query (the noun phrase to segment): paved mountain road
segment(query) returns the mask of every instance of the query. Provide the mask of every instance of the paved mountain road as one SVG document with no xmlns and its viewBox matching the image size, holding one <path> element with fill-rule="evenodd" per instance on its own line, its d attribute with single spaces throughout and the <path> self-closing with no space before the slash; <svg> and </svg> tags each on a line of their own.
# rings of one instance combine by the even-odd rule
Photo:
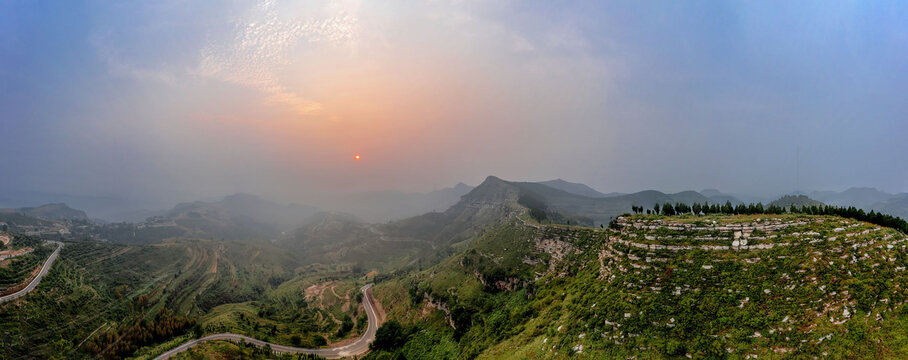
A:
<svg viewBox="0 0 908 360">
<path fill-rule="evenodd" d="M 364 334 L 356 341 L 348 345 L 332 348 L 306 349 L 265 342 L 248 336 L 230 333 L 221 333 L 209 335 L 198 339 L 191 340 L 155 358 L 155 360 L 165 360 L 198 344 L 206 341 L 221 340 L 241 341 L 261 347 L 270 346 L 273 351 L 280 353 L 297 353 L 314 354 L 331 359 L 342 358 L 365 354 L 369 349 L 369 344 L 374 340 L 378 325 L 371 288 L 373 284 L 368 284 L 360 288 L 364 295 L 363 302 L 368 318 L 368 325 Z"/>
<path fill-rule="evenodd" d="M 49 242 L 57 244 L 57 247 L 44 263 L 40 271 L 34 279 L 24 288 L 14 293 L 0 297 L 0 303 L 1 303 L 13 300 L 23 296 L 34 290 L 41 280 L 47 273 L 58 256 L 63 246 L 62 242 L 50 241 Z"/>
</svg>

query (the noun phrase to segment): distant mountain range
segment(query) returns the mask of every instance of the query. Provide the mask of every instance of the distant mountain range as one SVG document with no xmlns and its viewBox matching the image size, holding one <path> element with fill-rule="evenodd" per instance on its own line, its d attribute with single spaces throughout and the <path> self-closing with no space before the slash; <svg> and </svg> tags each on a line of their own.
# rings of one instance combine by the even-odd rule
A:
<svg viewBox="0 0 908 360">
<path fill-rule="evenodd" d="M 691 190 L 675 193 L 647 190 L 634 193 L 605 193 L 584 184 L 558 179 L 539 182 L 513 182 L 490 176 L 476 188 L 462 183 L 427 193 L 407 193 L 396 191 L 380 191 L 354 194 L 335 202 L 330 210 L 356 220 L 362 224 L 391 222 L 413 224 L 399 236 L 418 234 L 420 227 L 433 229 L 438 237 L 449 233 L 433 227 L 436 218 L 444 218 L 446 225 L 463 214 L 468 217 L 477 215 L 455 208 L 459 206 L 494 207 L 504 202 L 522 200 L 539 208 L 554 220 L 589 225 L 607 224 L 610 220 L 636 206 L 651 210 L 655 204 L 674 203 L 700 203 L 723 204 L 730 201 L 733 206 L 744 202 L 738 197 L 715 189 Z M 305 224 L 312 224 L 312 216 L 324 210 L 309 205 L 281 204 L 252 195 L 240 193 L 216 200 L 181 203 L 168 210 L 134 212 L 130 223 L 107 224 L 103 221 L 91 219 L 85 211 L 72 208 L 65 203 L 52 203 L 40 206 L 0 209 L 0 221 L 21 225 L 42 223 L 34 221 L 84 221 L 93 223 L 87 231 L 91 237 L 113 241 L 145 243 L 171 237 L 189 237 L 231 239 L 274 239 L 298 230 Z M 771 203 L 780 206 L 825 204 L 839 206 L 854 206 L 868 211 L 872 210 L 908 219 L 908 193 L 891 194 L 872 188 L 851 188 L 841 192 L 819 191 L 783 197 Z M 465 230 L 459 229 L 457 233 L 466 234 Z"/>
<path fill-rule="evenodd" d="M 877 203 L 872 206 L 873 209 L 878 211 L 884 213 L 900 217 L 904 219 L 908 219 L 908 193 L 900 193 L 886 200 Z"/>
<path fill-rule="evenodd" d="M 84 211 L 71 208 L 63 203 L 53 203 L 35 207 L 10 208 L 0 209 L 0 213 L 9 214 L 19 214 L 47 220 L 71 220 L 86 221 L 89 219 L 87 215 Z"/>
<path fill-rule="evenodd" d="M 77 195 L 51 192 L 29 191 L 16 191 L 9 188 L 0 194 L 0 207 L 13 208 L 33 207 L 43 204 L 65 204 L 69 207 L 83 211 L 93 220 L 100 221 L 140 221 L 151 215 L 158 215 L 159 212 L 144 210 L 136 210 L 137 208 L 160 209 L 166 206 L 166 202 L 154 201 L 150 202 L 141 202 L 131 199 L 113 196 L 103 196 Z"/>
<path fill-rule="evenodd" d="M 212 202 L 199 201 L 178 204 L 163 217 L 184 225 L 195 224 L 196 228 L 203 224 L 207 227 L 216 227 L 220 224 L 241 223 L 256 228 L 267 228 L 276 231 L 285 231 L 293 229 L 304 223 L 309 217 L 318 212 L 317 208 L 311 206 L 296 204 L 283 205 L 272 201 L 266 200 L 254 195 L 240 193 L 225 197 L 221 200 Z"/>
<path fill-rule="evenodd" d="M 873 210 L 908 219 L 908 193 L 891 194 L 874 188 L 866 187 L 853 187 L 843 191 L 814 191 L 807 193 L 789 194 L 796 197 L 803 194 L 804 198 L 778 198 L 774 201 L 746 195 L 723 193 L 715 189 L 704 189 L 698 192 L 688 191 L 675 194 L 665 194 L 675 202 L 684 202 L 689 204 L 693 202 L 703 202 L 703 196 L 710 203 L 723 204 L 730 201 L 734 206 L 741 203 L 762 202 L 767 205 L 771 201 L 777 205 L 781 204 L 796 205 L 817 205 L 822 204 L 847 207 L 852 206 L 868 211 Z M 611 193 L 603 193 L 584 184 L 570 182 L 560 179 L 536 183 L 573 194 L 593 198 L 607 198 L 625 196 L 635 194 Z M 638 200 L 649 202 L 656 201 L 652 196 L 648 197 L 646 191 L 635 193 Z"/>
<path fill-rule="evenodd" d="M 744 203 L 735 196 L 723 193 L 715 189 L 705 189 L 698 193 L 694 191 L 687 191 L 675 194 L 671 197 L 678 201 L 682 201 L 687 203 L 698 202 L 708 201 L 710 203 L 724 204 L 728 201 L 735 205 Z M 624 196 L 630 194 L 617 192 L 605 193 L 600 192 L 584 184 L 570 182 L 560 179 L 546 181 L 537 183 L 573 194 L 589 197 L 598 198 L 602 198 Z"/>
<path fill-rule="evenodd" d="M 560 189 L 542 183 L 506 181 L 491 175 L 479 186 L 468 195 L 472 196 L 476 193 L 489 193 L 488 188 L 508 189 L 510 193 L 516 194 L 521 201 L 539 208 L 550 216 L 589 225 L 606 224 L 611 220 L 623 213 L 630 212 L 632 206 L 642 206 L 648 209 L 657 204 L 683 202 L 689 204 L 694 203 L 713 202 L 717 201 L 694 191 L 686 191 L 672 194 L 668 194 L 654 190 L 643 191 L 631 194 L 591 197 L 582 195 L 575 192 L 590 194 L 589 188 L 566 182 L 562 180 L 554 182 Z M 576 192 L 565 191 L 561 189 L 568 189 Z"/>
<path fill-rule="evenodd" d="M 830 205 L 841 206 L 854 206 L 860 208 L 869 208 L 878 203 L 891 199 L 894 195 L 883 192 L 874 188 L 860 187 L 853 187 L 841 192 L 827 191 L 815 191 L 810 193 L 809 197 L 816 199 Z"/>
<path fill-rule="evenodd" d="M 884 192 L 874 188 L 862 187 L 853 187 L 841 192 L 829 191 L 814 191 L 809 194 L 810 197 L 829 205 L 842 206 L 852 206 L 863 209 L 867 211 L 874 210 L 905 218 L 908 217 L 908 193 L 892 194 Z"/>
<path fill-rule="evenodd" d="M 734 205 L 743 203 L 738 197 L 721 192 L 715 189 L 706 189 L 700 192 L 692 191 L 684 191 L 676 193 L 664 193 L 653 189 L 629 194 L 606 194 L 583 184 L 569 182 L 561 179 L 539 182 L 510 182 L 491 176 L 468 195 L 491 192 L 486 188 L 511 188 L 511 192 L 537 206 L 550 216 L 587 225 L 604 224 L 619 215 L 630 211 L 634 205 L 650 209 L 656 204 L 673 203 L 679 202 L 689 204 L 707 202 L 713 204 L 724 204 L 728 201 Z M 801 206 L 823 205 L 854 206 L 868 211 L 873 210 L 905 218 L 908 217 L 908 194 L 889 194 L 870 188 L 853 188 L 842 192 L 815 192 L 810 195 L 784 196 L 774 201 L 763 203 L 787 207 L 794 205 Z"/>
<path fill-rule="evenodd" d="M 569 182 L 559 178 L 560 179 L 539 182 L 539 184 L 545 185 L 550 187 L 570 193 L 583 196 L 596 198 L 600 198 L 621 195 L 625 194 L 618 193 L 604 194 L 584 184 Z"/>
<path fill-rule="evenodd" d="M 802 207 L 805 206 L 818 206 L 827 205 L 822 202 L 812 199 L 807 196 L 803 195 L 786 195 L 781 198 L 770 203 L 769 205 L 780 206 L 778 207 L 788 208 L 792 206 Z"/>
<path fill-rule="evenodd" d="M 278 238 L 284 232 L 288 232 L 304 224 L 318 209 L 310 206 L 295 204 L 284 205 L 249 194 L 235 194 L 216 201 L 200 201 L 181 203 L 170 210 L 148 218 L 142 222 L 124 223 L 100 224 L 89 230 L 89 236 L 101 240 L 128 243 L 148 243 L 175 237 L 234 240 L 254 239 L 271 240 Z"/>
</svg>

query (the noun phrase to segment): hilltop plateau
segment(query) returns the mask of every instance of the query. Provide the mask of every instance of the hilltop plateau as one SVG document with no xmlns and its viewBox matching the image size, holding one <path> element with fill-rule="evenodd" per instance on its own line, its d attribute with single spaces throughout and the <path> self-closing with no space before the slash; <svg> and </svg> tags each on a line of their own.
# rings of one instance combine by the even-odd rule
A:
<svg viewBox="0 0 908 360">
<path fill-rule="evenodd" d="M 378 284 L 375 292 L 386 306 L 391 318 L 404 324 L 396 346 L 369 356 L 396 353 L 418 359 L 423 351 L 438 357 L 521 358 L 602 358 L 623 357 L 668 358 L 682 356 L 721 358 L 755 358 L 872 357 L 902 358 L 908 355 L 902 330 L 908 323 L 906 302 L 906 234 L 893 229 L 837 216 L 792 213 L 737 215 L 635 215 L 618 217 L 609 227 L 595 228 L 537 223 L 525 209 L 484 230 L 473 242 L 461 244 L 454 255 L 435 266 Z"/>
</svg>

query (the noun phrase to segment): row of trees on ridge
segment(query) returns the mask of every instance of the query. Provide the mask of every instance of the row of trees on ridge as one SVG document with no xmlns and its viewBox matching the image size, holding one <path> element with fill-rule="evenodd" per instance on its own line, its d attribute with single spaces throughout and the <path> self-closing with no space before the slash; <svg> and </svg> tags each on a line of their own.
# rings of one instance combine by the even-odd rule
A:
<svg viewBox="0 0 908 360">
<path fill-rule="evenodd" d="M 795 213 L 813 215 L 832 215 L 854 219 L 896 229 L 908 235 L 908 222 L 898 217 L 880 213 L 872 210 L 869 213 L 856 207 L 842 207 L 823 205 L 807 205 L 801 206 L 793 205 L 786 207 L 771 204 L 765 207 L 761 203 L 739 204 L 733 206 L 730 201 L 722 205 L 705 203 L 695 203 L 690 206 L 684 203 L 665 203 L 661 205 L 655 204 L 652 209 L 646 209 L 642 206 L 632 205 L 632 211 L 636 214 L 654 214 L 670 216 L 690 214 L 699 216 L 700 215 L 720 214 L 729 215 L 772 214 Z"/>
</svg>

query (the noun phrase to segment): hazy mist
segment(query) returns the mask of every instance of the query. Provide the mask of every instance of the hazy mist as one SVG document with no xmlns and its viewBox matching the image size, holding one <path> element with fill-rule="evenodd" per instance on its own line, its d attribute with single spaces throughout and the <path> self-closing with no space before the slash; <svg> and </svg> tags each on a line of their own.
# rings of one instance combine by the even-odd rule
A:
<svg viewBox="0 0 908 360">
<path fill-rule="evenodd" d="M 59 194 L 97 197 L 126 208 L 165 208 L 179 202 L 245 192 L 277 200 L 323 206 L 350 193 L 390 189 L 424 193 L 463 182 L 475 186 L 488 175 L 524 182 L 562 178 L 587 184 L 603 192 L 657 189 L 668 192 L 707 188 L 769 196 L 799 190 L 837 190 L 864 185 L 894 193 L 908 191 L 908 100 L 908 4 L 855 2 L 848 4 L 769 2 L 742 3 L 592 2 L 324 1 L 190 2 L 164 0 L 141 5 L 102 1 L 0 2 L 0 204 L 10 193 Z"/>
</svg>

